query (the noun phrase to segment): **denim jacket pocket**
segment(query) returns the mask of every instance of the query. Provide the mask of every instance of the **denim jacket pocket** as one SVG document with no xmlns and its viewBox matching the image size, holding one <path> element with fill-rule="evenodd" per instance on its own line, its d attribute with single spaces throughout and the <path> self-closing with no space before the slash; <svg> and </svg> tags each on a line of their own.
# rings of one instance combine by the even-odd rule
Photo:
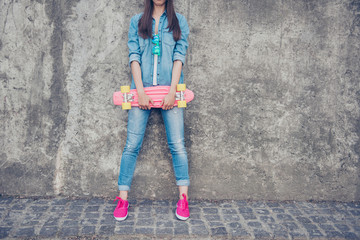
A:
<svg viewBox="0 0 360 240">
<path fill-rule="evenodd" d="M 176 42 L 175 41 L 173 37 L 173 32 L 168 32 L 168 30 L 164 30 L 163 35 L 163 42 L 168 45 L 173 46 L 174 46 Z"/>
</svg>

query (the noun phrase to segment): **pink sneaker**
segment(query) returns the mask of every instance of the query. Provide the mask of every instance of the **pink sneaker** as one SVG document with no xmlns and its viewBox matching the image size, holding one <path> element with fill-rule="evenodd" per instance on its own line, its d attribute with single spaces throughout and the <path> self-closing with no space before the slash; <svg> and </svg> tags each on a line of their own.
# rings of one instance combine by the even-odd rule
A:
<svg viewBox="0 0 360 240">
<path fill-rule="evenodd" d="M 188 202 L 185 194 L 182 194 L 183 198 L 184 199 L 179 200 L 177 204 L 176 215 L 176 217 L 180 220 L 186 220 L 188 219 L 190 215 L 188 206 Z"/>
<path fill-rule="evenodd" d="M 119 197 L 115 197 L 117 198 L 113 201 L 115 202 L 117 199 L 118 201 L 117 205 L 114 211 L 114 218 L 119 221 L 122 221 L 126 219 L 128 214 L 128 209 L 129 205 L 128 201 L 124 200 Z"/>
</svg>

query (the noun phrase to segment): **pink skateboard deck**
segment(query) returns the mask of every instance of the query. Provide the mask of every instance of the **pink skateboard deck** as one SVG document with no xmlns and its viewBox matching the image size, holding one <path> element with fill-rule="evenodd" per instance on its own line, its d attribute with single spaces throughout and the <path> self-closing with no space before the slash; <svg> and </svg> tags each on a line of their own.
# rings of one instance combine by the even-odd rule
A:
<svg viewBox="0 0 360 240">
<path fill-rule="evenodd" d="M 161 103 L 163 99 L 168 93 L 170 89 L 170 86 L 155 86 L 153 87 L 148 87 L 144 88 L 146 94 L 153 100 L 154 104 L 153 106 L 150 102 L 150 107 L 153 108 L 160 108 L 162 107 Z M 139 106 L 138 101 L 138 97 L 137 90 L 135 89 L 131 89 L 129 93 L 127 93 L 128 97 L 128 102 L 131 102 L 131 106 L 133 107 L 137 107 Z M 119 91 L 118 92 L 114 92 L 113 97 L 113 103 L 116 105 L 122 105 L 124 99 L 123 95 L 125 95 Z M 187 89 L 183 92 L 184 94 L 184 99 L 187 103 L 193 100 L 194 98 L 194 94 L 191 90 Z M 180 96 L 181 92 L 176 92 L 176 98 L 174 106 L 177 106 L 177 102 L 180 100 Z"/>
</svg>

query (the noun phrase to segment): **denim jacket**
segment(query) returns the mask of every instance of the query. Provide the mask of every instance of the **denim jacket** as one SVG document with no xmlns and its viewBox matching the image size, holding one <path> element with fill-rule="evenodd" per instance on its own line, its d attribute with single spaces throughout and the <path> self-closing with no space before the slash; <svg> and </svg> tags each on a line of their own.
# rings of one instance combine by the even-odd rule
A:
<svg viewBox="0 0 360 240">
<path fill-rule="evenodd" d="M 173 62 L 179 59 L 184 65 L 185 61 L 185 57 L 188 46 L 187 38 L 189 33 L 189 28 L 185 17 L 180 14 L 176 13 L 181 31 L 181 39 L 176 42 L 173 38 L 173 33 L 169 32 L 166 11 L 165 11 L 160 18 L 158 29 L 158 32 L 160 40 L 160 56 L 158 56 L 157 75 L 157 81 L 158 85 L 164 85 L 171 86 Z M 131 19 L 128 37 L 129 59 L 129 65 L 133 61 L 138 61 L 141 67 L 142 79 L 144 87 L 148 87 L 153 86 L 154 56 L 152 52 L 153 44 L 151 38 L 143 39 L 138 33 L 138 23 L 142 15 L 143 14 L 137 14 L 131 18 Z M 136 88 L 133 78 L 132 77 L 131 90 Z M 184 83 L 182 71 L 179 83 Z M 153 34 L 154 36 L 155 25 L 155 21 L 153 18 Z"/>
</svg>

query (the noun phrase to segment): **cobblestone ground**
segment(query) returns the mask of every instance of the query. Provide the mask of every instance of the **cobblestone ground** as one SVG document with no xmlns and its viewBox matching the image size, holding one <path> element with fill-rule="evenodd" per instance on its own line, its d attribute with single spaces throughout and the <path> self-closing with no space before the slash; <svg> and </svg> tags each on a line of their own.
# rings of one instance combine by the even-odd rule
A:
<svg viewBox="0 0 360 240">
<path fill-rule="evenodd" d="M 97 198 L 87 199 L 72 199 L 61 198 L 43 199 L 24 199 L 8 197 L 0 197 L 0 238 L 23 238 L 40 239 L 44 238 L 73 239 L 171 239 L 360 239 L 360 203 L 316 202 L 283 202 L 261 201 L 223 201 L 219 202 L 199 201 L 189 201 L 191 217 L 185 222 L 176 220 L 174 214 L 176 202 L 143 200 L 130 201 L 129 215 L 127 220 L 120 222 L 115 221 L 112 214 L 116 203 L 111 200 Z"/>
</svg>

